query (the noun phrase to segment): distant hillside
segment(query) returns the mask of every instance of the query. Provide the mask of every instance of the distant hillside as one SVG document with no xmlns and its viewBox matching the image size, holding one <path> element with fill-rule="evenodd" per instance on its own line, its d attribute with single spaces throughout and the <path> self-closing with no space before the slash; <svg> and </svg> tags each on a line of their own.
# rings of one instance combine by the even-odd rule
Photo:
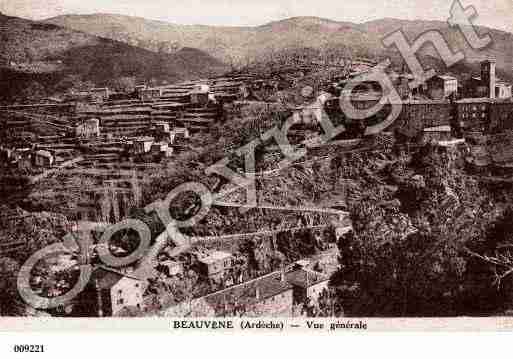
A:
<svg viewBox="0 0 513 359">
<path fill-rule="evenodd" d="M 57 90 L 64 90 L 75 82 L 82 81 L 100 86 L 122 77 L 135 77 L 137 81 L 173 81 L 201 77 L 228 70 L 223 63 L 200 50 L 191 48 L 182 48 L 172 53 L 163 52 L 157 53 L 123 43 L 50 24 L 35 22 L 18 18 L 0 15 L 0 70 L 2 74 L 0 81 L 0 100 L 7 100 L 19 96 L 20 91 L 32 86 L 47 94 Z"/>
<path fill-rule="evenodd" d="M 375 37 L 370 37 L 355 24 L 328 20 L 312 17 L 299 17 L 271 23 L 257 27 L 224 27 L 193 25 L 177 25 L 159 21 L 147 20 L 142 18 L 108 14 L 96 14 L 94 15 L 66 15 L 46 20 L 47 23 L 55 24 L 128 43 L 132 45 L 155 50 L 162 46 L 187 47 L 195 47 L 207 52 L 225 62 L 242 63 L 278 52 L 283 49 L 290 48 L 319 48 L 325 46 L 338 46 L 349 45 L 353 51 L 373 52 L 377 45 Z"/>
<path fill-rule="evenodd" d="M 413 21 L 388 18 L 369 22 L 360 25 L 361 29 L 370 35 L 378 37 L 400 29 L 404 32 L 411 42 L 421 34 L 430 30 L 437 30 L 441 32 L 453 50 L 460 49 L 465 53 L 466 61 L 471 63 L 478 62 L 491 57 L 496 58 L 498 68 L 511 74 L 513 70 L 513 34 L 498 30 L 482 27 L 477 27 L 478 33 L 482 34 L 489 33 L 493 41 L 491 45 L 485 49 L 481 50 L 475 50 L 470 47 L 457 28 L 450 28 L 446 22 L 438 21 L 427 21 L 417 20 Z M 427 55 L 438 56 L 436 52 L 431 46 L 427 46 L 422 50 L 422 54 Z"/>
<path fill-rule="evenodd" d="M 498 67 L 509 72 L 513 70 L 513 35 L 502 31 L 479 27 L 480 32 L 489 31 L 494 41 L 492 46 L 484 51 L 472 50 L 457 31 L 449 28 L 447 22 L 435 21 L 410 21 L 395 19 L 384 19 L 358 24 L 335 21 L 313 17 L 297 17 L 274 22 L 259 27 L 223 27 L 192 25 L 179 25 L 129 16 L 106 14 L 95 14 L 91 15 L 67 15 L 49 19 L 46 22 L 125 42 L 144 48 L 157 48 L 166 44 L 177 48 L 181 46 L 196 47 L 226 62 L 242 63 L 247 60 L 266 56 L 285 48 L 343 48 L 354 54 L 371 56 L 382 55 L 386 53 L 381 41 L 383 36 L 395 30 L 402 29 L 409 39 L 413 39 L 421 33 L 428 30 L 439 30 L 445 35 L 451 46 L 458 46 L 466 52 L 468 62 L 476 62 L 491 56 L 497 58 Z M 422 50 L 424 55 L 437 55 L 429 46 Z"/>
</svg>

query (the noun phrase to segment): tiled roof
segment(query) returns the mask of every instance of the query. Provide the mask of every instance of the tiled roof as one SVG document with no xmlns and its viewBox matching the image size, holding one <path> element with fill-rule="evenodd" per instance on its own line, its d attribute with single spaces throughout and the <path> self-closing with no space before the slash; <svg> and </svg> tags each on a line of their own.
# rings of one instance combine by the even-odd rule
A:
<svg viewBox="0 0 513 359">
<path fill-rule="evenodd" d="M 270 274 L 218 292 L 202 297 L 206 302 L 216 310 L 222 310 L 226 304 L 249 305 L 257 303 L 267 298 L 273 297 L 284 292 L 292 289 L 292 285 L 286 280 L 282 280 L 281 276 L 281 272 L 275 272 Z M 259 292 L 257 299 L 257 291 Z"/>
<path fill-rule="evenodd" d="M 287 282 L 299 287 L 306 288 L 319 283 L 325 281 L 329 280 L 329 277 L 321 273 L 306 269 L 300 269 L 286 274 L 286 278 Z"/>
<path fill-rule="evenodd" d="M 198 259 L 201 263 L 209 264 L 222 260 L 232 257 L 233 256 L 229 253 L 220 251 L 214 251 L 205 256 Z"/>
<path fill-rule="evenodd" d="M 446 81 L 458 80 L 457 79 L 457 78 L 453 76 L 449 75 L 438 75 L 437 77 L 442 79 Z"/>
<path fill-rule="evenodd" d="M 106 267 L 98 267 L 93 273 L 89 282 L 95 284 L 95 281 L 98 281 L 98 285 L 100 289 L 109 289 L 116 285 L 119 282 L 124 279 L 129 280 L 134 280 L 142 282 L 144 285 L 147 282 L 141 279 L 143 278 L 138 278 L 131 274 L 124 273 L 118 272 L 115 270 L 110 270 Z"/>
<path fill-rule="evenodd" d="M 51 153 L 49 151 L 43 150 L 38 150 L 37 152 L 36 150 L 36 155 L 42 156 L 44 157 L 51 158 L 53 157 Z"/>
</svg>

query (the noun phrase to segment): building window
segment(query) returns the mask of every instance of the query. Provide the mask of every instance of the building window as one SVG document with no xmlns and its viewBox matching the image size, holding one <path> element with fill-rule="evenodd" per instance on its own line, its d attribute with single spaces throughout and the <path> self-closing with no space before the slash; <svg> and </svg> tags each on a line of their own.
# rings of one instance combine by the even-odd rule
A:
<svg viewBox="0 0 513 359">
<path fill-rule="evenodd" d="M 125 299 L 122 298 L 118 299 L 117 304 L 119 305 L 123 305 L 124 304 L 124 300 Z"/>
<path fill-rule="evenodd" d="M 121 295 L 122 294 L 122 290 L 118 290 L 118 295 Z"/>
</svg>

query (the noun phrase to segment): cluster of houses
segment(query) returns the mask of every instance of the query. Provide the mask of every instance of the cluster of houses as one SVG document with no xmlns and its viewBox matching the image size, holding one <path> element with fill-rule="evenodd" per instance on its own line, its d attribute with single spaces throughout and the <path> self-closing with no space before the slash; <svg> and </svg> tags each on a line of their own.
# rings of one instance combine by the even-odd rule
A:
<svg viewBox="0 0 513 359">
<path fill-rule="evenodd" d="M 139 158 L 145 158 L 149 156 L 154 156 L 171 157 L 176 150 L 180 150 L 191 136 L 187 128 L 175 128 L 171 130 L 168 122 L 156 122 L 154 128 L 154 136 L 143 136 L 131 138 L 126 141 L 127 150 L 130 155 Z"/>
<path fill-rule="evenodd" d="M 484 97 L 492 99 L 506 99 L 512 97 L 512 85 L 496 76 L 496 64 L 495 60 L 487 60 L 481 63 L 481 76 L 476 76 L 471 78 L 471 84 L 470 89 L 472 97 Z"/>
<path fill-rule="evenodd" d="M 134 311 L 139 315 L 182 316 L 234 316 L 238 315 L 255 316 L 289 316 L 298 314 L 297 308 L 305 309 L 316 305 L 320 296 L 328 289 L 330 276 L 339 265 L 327 265 L 333 261 L 337 262 L 337 251 L 332 248 L 287 265 L 281 266 L 281 270 L 250 278 L 244 268 L 247 260 L 237 252 L 231 252 L 227 249 L 197 247 L 177 256 L 173 246 L 165 246 L 147 262 L 151 264 L 151 272 L 140 277 L 137 267 L 111 268 L 104 266 L 97 266 L 84 292 L 71 303 L 66 313 L 77 316 L 126 316 L 127 312 Z M 173 289 L 179 282 L 198 279 L 207 286 L 198 292 L 196 297 L 177 301 Z M 335 236 L 344 236 L 353 230 L 345 214 L 341 212 L 336 216 L 344 219 L 344 224 L 340 223 Z M 168 295 L 155 289 L 159 286 L 169 292 Z M 125 254 L 117 251 L 117 247 L 110 247 L 114 254 Z M 185 293 L 191 297 L 194 293 Z"/>
<path fill-rule="evenodd" d="M 59 154 L 60 152 L 59 147 L 66 147 L 68 151 L 74 148 L 75 152 L 79 153 L 80 144 L 104 140 L 106 144 L 112 142 L 112 136 L 101 134 L 100 121 L 97 119 L 87 119 L 78 123 L 75 128 L 75 142 L 69 142 L 74 139 L 71 138 L 61 144 L 47 145 L 42 146 L 36 145 L 22 147 L 5 145 L 0 145 L 0 158 L 10 166 L 16 167 L 21 170 L 30 170 L 36 168 L 50 168 L 63 160 Z M 123 150 L 129 157 L 151 161 L 156 158 L 168 158 L 172 156 L 175 151 L 179 151 L 185 147 L 190 136 L 190 134 L 187 128 L 177 127 L 171 130 L 169 123 L 160 121 L 154 124 L 153 129 L 147 132 L 153 136 L 143 136 L 127 137 L 122 139 Z M 121 151 L 114 146 L 112 150 Z"/>
<path fill-rule="evenodd" d="M 161 314 L 174 317 L 193 316 L 197 317 L 234 316 L 259 317 L 289 317 L 299 314 L 294 308 L 317 304 L 320 296 L 328 290 L 329 276 L 325 274 L 308 268 L 303 261 L 299 261 L 287 269 L 283 269 L 215 292 L 165 309 Z"/>
<path fill-rule="evenodd" d="M 434 99 L 445 99 L 455 95 L 467 98 L 485 98 L 501 100 L 512 98 L 512 84 L 499 78 L 496 74 L 496 61 L 492 59 L 481 62 L 481 72 L 480 76 L 471 76 L 470 79 L 462 79 L 459 81 L 457 77 L 451 74 L 437 75 L 427 81 L 425 85 L 420 88 L 419 92 L 428 94 L 429 98 Z"/>
<path fill-rule="evenodd" d="M 86 141 L 112 136 L 114 129 L 127 128 L 145 134 L 122 137 L 125 150 L 131 157 L 144 160 L 172 156 L 182 143 L 190 138 L 190 130 L 199 124 L 210 124 L 212 114 L 204 111 L 210 104 L 218 102 L 221 97 L 234 95 L 231 91 L 242 91 L 242 97 L 247 100 L 256 99 L 255 92 L 269 85 L 258 81 L 250 87 L 227 84 L 220 81 L 215 85 L 223 94 L 216 97 L 214 88 L 207 84 L 187 84 L 171 87 L 149 88 L 145 86 L 136 86 L 137 103 L 115 103 L 111 107 L 107 104 L 99 116 L 86 116 L 77 123 L 75 129 L 75 139 Z M 233 271 L 237 261 L 232 253 L 218 250 L 195 254 L 198 274 L 214 283 L 219 283 L 226 288 L 163 310 L 165 315 L 174 316 L 192 315 L 197 316 L 250 315 L 261 316 L 290 316 L 295 305 L 315 303 L 328 286 L 329 276 L 324 273 L 311 269 L 305 261 L 296 263 L 290 268 L 278 271 L 247 281 Z M 144 297 L 149 283 L 124 271 L 118 271 L 108 268 L 99 268 L 93 273 L 87 306 L 100 316 L 119 315 L 124 308 L 131 307 L 145 311 Z M 430 103 L 407 103 L 425 113 L 430 109 L 439 111 L 446 99 L 463 91 L 457 77 L 448 74 L 435 76 L 418 88 L 411 90 L 408 85 L 413 79 L 413 75 L 404 73 L 396 76 L 395 81 L 404 92 L 401 97 L 412 100 L 415 95 L 430 99 Z M 512 85 L 496 77 L 496 64 L 492 59 L 481 63 L 481 76 L 470 79 L 467 91 L 474 98 L 485 98 L 491 101 L 512 98 Z M 48 168 L 55 164 L 55 155 L 47 149 L 29 148 L 7 148 L 0 146 L 0 155 L 11 163 L 15 163 L 21 168 L 39 167 Z M 324 110 L 330 100 L 337 99 L 332 93 L 324 92 L 319 94 L 311 104 L 292 108 L 294 123 L 307 125 L 318 124 L 324 115 Z M 427 123 L 418 110 L 412 116 L 421 117 L 424 140 L 444 144 L 453 140 L 453 129 L 448 122 Z M 486 117 L 489 107 L 472 99 L 459 101 L 459 117 L 463 120 L 479 120 Z M 184 264 L 170 256 L 161 256 L 155 266 L 155 270 L 166 278 L 173 278 L 184 274 Z M 111 102 L 112 94 L 108 88 L 96 88 L 87 92 L 87 96 L 97 103 Z M 375 64 L 360 62 L 356 70 L 334 85 L 340 88 L 358 74 L 369 70 Z M 359 96 L 362 103 L 368 102 L 364 97 L 379 91 L 379 83 L 369 82 L 361 85 Z M 188 107 L 190 117 L 180 116 L 175 113 Z M 146 106 L 145 102 L 151 102 L 151 106 Z"/>
<path fill-rule="evenodd" d="M 28 170 L 35 166 L 39 168 L 48 168 L 55 164 L 55 156 L 49 151 L 41 149 L 37 150 L 31 147 L 13 148 L 6 147 L 2 145 L 0 148 L 0 157 L 4 162 L 17 167 L 22 170 Z"/>
<path fill-rule="evenodd" d="M 146 85 L 136 85 L 132 93 L 118 93 L 106 87 L 98 88 L 92 88 L 86 91 L 71 92 L 69 95 L 69 100 L 79 100 L 99 103 L 103 103 L 109 101 L 136 99 L 145 102 L 157 100 L 165 96 L 168 89 L 176 87 L 177 86 L 170 86 L 150 87 Z M 181 87 L 185 89 L 184 94 L 188 94 L 190 103 L 196 103 L 205 104 L 209 101 L 215 101 L 214 90 L 206 83 L 210 82 L 205 80 L 197 83 L 185 84 Z"/>
<path fill-rule="evenodd" d="M 267 274 L 263 276 L 244 282 L 225 283 L 225 289 L 162 309 L 159 315 L 172 316 L 235 316 L 239 315 L 252 316 L 291 316 L 295 306 L 316 304 L 320 295 L 328 289 L 329 275 L 310 269 L 308 261 L 303 260 L 297 262 L 285 269 Z M 106 268 L 99 268 L 94 272 L 87 295 L 82 298 L 88 301 L 89 310 L 98 316 L 113 316 L 122 315 L 124 309 L 128 307 L 135 308 L 143 313 L 147 310 L 144 297 L 148 286 L 148 282 L 137 278 L 128 273 L 124 273 Z M 198 259 L 199 265 L 199 274 L 209 278 L 217 278 L 231 268 L 234 258 L 232 254 L 221 251 L 212 251 L 207 255 Z M 169 279 L 183 274 L 183 264 L 173 259 L 168 259 L 157 262 L 157 270 Z"/>
<path fill-rule="evenodd" d="M 325 261 L 335 253 L 335 262 L 337 251 L 330 250 L 306 259 L 299 260 L 276 271 L 249 280 L 241 270 L 244 260 L 238 255 L 222 249 L 207 249 L 199 247 L 187 252 L 186 256 L 175 256 L 172 247 L 164 247 L 151 263 L 153 268 L 150 282 L 145 278 L 135 277 L 133 268 L 124 268 L 119 270 L 103 267 L 96 270 L 89 284 L 87 293 L 82 297 L 81 302 L 89 311 L 89 315 L 110 316 L 124 316 L 128 307 L 136 309 L 139 314 L 171 316 L 234 316 L 238 315 L 253 316 L 291 316 L 296 308 L 317 305 L 319 297 L 328 289 L 330 275 L 335 270 L 332 266 L 324 267 Z M 191 270 L 206 283 L 211 283 L 210 289 L 215 291 L 208 294 L 178 303 L 160 304 L 157 309 L 152 305 L 149 283 L 154 279 L 172 285 L 190 275 Z M 347 223 L 337 228 L 336 236 L 344 236 L 352 231 L 352 226 Z"/>
<path fill-rule="evenodd" d="M 393 72 L 388 75 L 396 87 L 400 96 L 404 99 L 438 100 L 447 99 L 455 95 L 459 97 L 472 98 L 509 99 L 512 97 L 512 84 L 496 76 L 496 61 L 492 59 L 482 61 L 481 66 L 480 76 L 471 76 L 467 79 L 462 76 L 451 74 L 438 74 L 428 79 L 425 83 L 418 85 L 414 88 L 410 88 L 411 84 L 414 79 L 414 75 L 404 71 L 400 73 Z M 380 84 L 376 81 L 366 81 L 356 88 L 352 93 L 380 93 Z M 333 85 L 340 90 L 352 79 L 360 75 L 367 73 L 370 69 L 366 68 L 359 71 L 353 71 Z"/>
</svg>

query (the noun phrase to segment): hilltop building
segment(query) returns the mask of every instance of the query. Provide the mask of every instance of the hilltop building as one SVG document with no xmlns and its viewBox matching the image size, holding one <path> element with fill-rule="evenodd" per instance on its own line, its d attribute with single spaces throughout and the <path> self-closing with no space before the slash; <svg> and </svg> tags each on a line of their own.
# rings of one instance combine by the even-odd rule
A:
<svg viewBox="0 0 513 359">
<path fill-rule="evenodd" d="M 495 85 L 496 92 L 495 90 L 495 95 L 497 99 L 507 99 L 512 97 L 512 84 L 498 78 L 497 77 L 496 87 Z"/>
<path fill-rule="evenodd" d="M 471 88 L 470 90 L 472 97 L 483 97 L 491 99 L 507 99 L 512 97 L 512 85 L 496 76 L 496 60 L 486 60 L 481 63 L 481 76 L 475 76 L 471 78 Z"/>
<path fill-rule="evenodd" d="M 450 75 L 437 75 L 430 79 L 426 82 L 428 94 L 430 98 L 435 99 L 442 99 L 449 98 L 452 94 L 457 94 L 458 90 L 458 79 Z"/>
</svg>

